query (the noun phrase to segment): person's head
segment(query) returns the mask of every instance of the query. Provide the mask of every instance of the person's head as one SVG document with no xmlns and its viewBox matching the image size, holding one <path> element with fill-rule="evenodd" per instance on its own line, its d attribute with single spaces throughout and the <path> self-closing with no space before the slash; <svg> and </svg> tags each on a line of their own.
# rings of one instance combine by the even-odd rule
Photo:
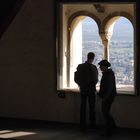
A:
<svg viewBox="0 0 140 140">
<path fill-rule="evenodd" d="M 109 69 L 107 68 L 111 67 L 111 65 L 107 60 L 103 60 L 98 63 L 100 66 L 101 71 L 103 71 L 103 72 L 107 70 Z"/>
<path fill-rule="evenodd" d="M 95 55 L 93 52 L 89 52 L 87 56 L 87 60 L 91 63 L 93 62 Z"/>
</svg>

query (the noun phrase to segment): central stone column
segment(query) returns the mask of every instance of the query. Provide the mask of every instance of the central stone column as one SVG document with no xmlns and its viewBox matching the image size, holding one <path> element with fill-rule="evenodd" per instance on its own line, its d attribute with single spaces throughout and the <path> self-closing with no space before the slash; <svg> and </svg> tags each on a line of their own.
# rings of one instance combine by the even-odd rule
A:
<svg viewBox="0 0 140 140">
<path fill-rule="evenodd" d="M 99 33 L 102 40 L 102 42 L 104 46 L 104 54 L 103 59 L 105 59 L 109 61 L 109 47 L 110 39 L 112 35 L 112 33 L 110 32 L 105 33 L 107 32 L 101 32 Z"/>
</svg>

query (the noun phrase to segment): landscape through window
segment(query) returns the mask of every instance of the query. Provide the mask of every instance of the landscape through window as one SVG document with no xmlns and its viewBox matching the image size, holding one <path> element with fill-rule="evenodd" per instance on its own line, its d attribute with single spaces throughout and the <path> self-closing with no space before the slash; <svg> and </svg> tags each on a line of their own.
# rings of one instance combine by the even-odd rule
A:
<svg viewBox="0 0 140 140">
<path fill-rule="evenodd" d="M 115 23 L 112 37 L 111 38 L 109 45 L 109 60 L 111 64 L 116 76 L 116 80 L 117 88 L 126 90 L 133 91 L 134 85 L 134 38 L 133 27 L 130 21 L 127 19 L 123 17 L 120 17 L 118 21 Z M 83 39 L 82 50 L 82 62 L 84 62 L 86 60 L 86 56 L 89 51 L 91 51 L 95 52 L 96 57 L 94 62 L 96 66 L 98 66 L 98 62 L 103 58 L 103 47 L 100 36 L 99 35 L 98 28 L 95 21 L 91 18 L 90 17 L 86 17 L 82 22 L 82 35 Z M 101 77 L 100 69 L 99 72 L 99 81 Z"/>
<path fill-rule="evenodd" d="M 59 7 L 60 9 L 58 17 L 58 27 L 57 49 L 57 69 L 58 67 L 57 76 L 57 90 L 64 90 L 70 92 L 79 92 L 79 87 L 74 81 L 74 74 L 79 64 L 84 63 L 87 59 L 87 53 L 91 51 L 95 52 L 95 58 L 94 63 L 97 67 L 99 72 L 99 81 L 97 85 L 97 90 L 99 89 L 102 73 L 99 67 L 98 63 L 103 59 L 107 59 L 111 63 L 111 67 L 115 74 L 116 79 L 116 83 L 118 94 L 128 94 L 133 95 L 137 94 L 137 56 L 138 50 L 137 52 L 136 19 L 136 3 L 128 3 L 61 3 Z"/>
</svg>

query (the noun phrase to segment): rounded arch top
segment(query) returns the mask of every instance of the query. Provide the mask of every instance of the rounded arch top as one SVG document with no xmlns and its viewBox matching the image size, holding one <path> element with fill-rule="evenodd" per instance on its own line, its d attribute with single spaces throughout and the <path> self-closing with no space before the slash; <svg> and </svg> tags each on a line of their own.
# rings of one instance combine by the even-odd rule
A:
<svg viewBox="0 0 140 140">
<path fill-rule="evenodd" d="M 107 27 L 112 23 L 121 17 L 125 17 L 127 19 L 132 23 L 133 27 L 135 27 L 134 24 L 135 24 L 134 17 L 128 13 L 126 12 L 115 12 L 109 15 L 103 20 L 100 32 L 105 32 Z"/>
<path fill-rule="evenodd" d="M 75 19 L 79 17 L 81 17 L 81 20 L 83 16 L 83 19 L 86 15 L 87 16 L 93 19 L 93 21 L 94 19 L 97 25 L 99 30 L 100 30 L 101 24 L 101 22 L 99 18 L 93 14 L 87 11 L 79 11 L 75 13 L 74 13 L 69 17 L 68 22 L 68 27 L 71 27 L 72 23 L 74 20 Z"/>
</svg>

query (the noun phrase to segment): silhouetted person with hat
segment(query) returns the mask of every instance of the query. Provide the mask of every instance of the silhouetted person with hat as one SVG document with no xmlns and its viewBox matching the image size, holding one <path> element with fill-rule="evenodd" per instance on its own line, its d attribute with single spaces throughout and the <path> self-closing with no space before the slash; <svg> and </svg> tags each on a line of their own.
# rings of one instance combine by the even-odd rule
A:
<svg viewBox="0 0 140 140">
<path fill-rule="evenodd" d="M 102 136 L 106 136 L 108 137 L 112 136 L 112 131 L 114 127 L 116 127 L 115 121 L 114 120 L 110 112 L 111 112 L 111 106 L 113 102 L 116 95 L 116 86 L 115 77 L 114 73 L 110 67 L 111 67 L 111 65 L 107 60 L 103 60 L 99 62 L 100 68 L 102 72 L 102 76 L 100 84 L 100 88 L 99 93 L 98 93 L 102 100 L 102 112 L 105 122 L 105 131 L 102 135 Z"/>
</svg>

